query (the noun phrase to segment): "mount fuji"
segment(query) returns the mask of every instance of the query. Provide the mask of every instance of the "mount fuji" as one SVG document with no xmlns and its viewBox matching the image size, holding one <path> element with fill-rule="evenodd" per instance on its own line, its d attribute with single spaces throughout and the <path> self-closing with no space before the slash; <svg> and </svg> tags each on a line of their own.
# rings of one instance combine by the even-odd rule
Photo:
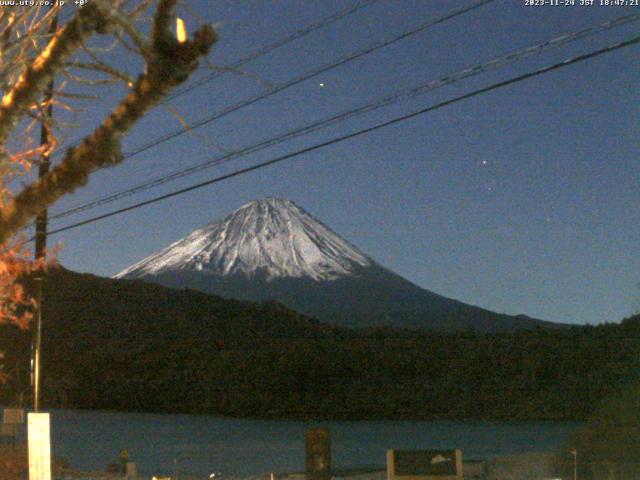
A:
<svg viewBox="0 0 640 480">
<path fill-rule="evenodd" d="M 221 220 L 202 227 L 160 251 L 127 268 L 114 277 L 120 279 L 140 279 L 174 288 L 189 288 L 224 297 L 254 301 L 276 300 L 301 313 L 335 324 L 352 327 L 381 326 L 446 330 L 473 329 L 484 332 L 510 331 L 559 324 L 533 319 L 523 315 L 513 316 L 496 313 L 433 293 L 414 284 L 380 265 L 290 200 L 268 198 L 248 203 Z"/>
</svg>

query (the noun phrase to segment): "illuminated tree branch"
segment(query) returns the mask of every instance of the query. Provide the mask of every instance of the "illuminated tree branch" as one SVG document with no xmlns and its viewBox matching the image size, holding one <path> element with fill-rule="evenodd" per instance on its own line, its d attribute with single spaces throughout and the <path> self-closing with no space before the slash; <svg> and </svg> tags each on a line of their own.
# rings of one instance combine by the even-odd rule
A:
<svg viewBox="0 0 640 480">
<path fill-rule="evenodd" d="M 154 16 L 149 55 L 145 55 L 146 73 L 140 75 L 126 96 L 104 121 L 77 146 L 68 150 L 60 163 L 48 174 L 22 189 L 0 212 L 0 244 L 4 243 L 39 213 L 64 195 L 87 183 L 90 173 L 100 168 L 116 165 L 123 160 L 120 145 L 122 136 L 173 88 L 186 80 L 196 67 L 200 58 L 207 54 L 217 37 L 211 26 L 204 26 L 194 33 L 193 40 L 179 42 L 170 30 L 177 0 L 160 0 Z M 97 1 L 80 10 L 77 17 L 57 33 L 46 48 L 23 74 L 17 84 L 4 98 L 0 112 L 0 144 L 6 139 L 9 133 L 52 76 L 60 69 L 73 50 L 77 48 L 90 30 L 101 33 L 107 31 L 108 21 L 112 16 L 102 2 Z"/>
<path fill-rule="evenodd" d="M 16 83 L 4 96 L 0 105 L 0 145 L 4 144 L 18 122 L 42 93 L 51 79 L 62 67 L 67 58 L 73 54 L 87 37 L 95 32 L 106 33 L 109 22 L 109 12 L 112 8 L 105 8 L 102 0 L 97 0 L 80 9 L 74 18 L 51 38 L 47 46 L 23 72 Z"/>
<path fill-rule="evenodd" d="M 0 102 L 0 323 L 10 322 L 22 328 L 28 327 L 33 300 L 17 279 L 41 270 L 45 265 L 44 258 L 32 262 L 17 232 L 58 199 L 85 184 L 94 170 L 120 163 L 123 158 L 120 147 L 122 137 L 153 107 L 176 86 L 187 79 L 216 41 L 216 35 L 211 27 L 205 26 L 195 32 L 190 41 L 186 39 L 184 29 L 179 29 L 180 39 L 171 32 L 177 0 L 154 0 L 157 5 L 153 16 L 150 35 L 144 35 L 134 26 L 134 21 L 152 1 L 144 0 L 133 10 L 126 12 L 121 9 L 117 0 L 94 0 L 79 10 L 74 17 L 52 35 L 48 33 L 49 23 L 56 11 L 44 12 L 44 8 L 18 14 L 0 11 L 0 89 L 5 93 Z M 53 120 L 44 113 L 48 104 L 42 97 L 52 77 L 70 73 L 66 69 L 88 65 L 81 62 L 82 55 L 87 55 L 95 61 L 96 71 L 126 82 L 128 92 L 91 134 L 87 136 L 75 147 L 68 150 L 58 165 L 45 175 L 13 193 L 8 183 L 28 171 L 34 161 L 45 151 L 50 152 L 56 145 L 55 138 L 51 138 L 48 145 L 35 145 L 29 125 Z M 128 55 L 139 55 L 144 64 L 144 71 L 136 79 L 101 62 L 93 53 L 101 50 L 87 47 L 89 37 L 95 34 L 112 33 Z M 15 152 L 9 153 L 7 146 L 17 138 L 22 138 L 23 145 Z M 136 50 L 132 52 L 123 41 L 123 34 L 131 39 Z M 61 86 L 50 101 L 66 94 Z M 42 42 L 46 42 L 33 59 L 29 58 Z M 34 119 L 25 129 L 22 125 L 27 117 Z"/>
</svg>

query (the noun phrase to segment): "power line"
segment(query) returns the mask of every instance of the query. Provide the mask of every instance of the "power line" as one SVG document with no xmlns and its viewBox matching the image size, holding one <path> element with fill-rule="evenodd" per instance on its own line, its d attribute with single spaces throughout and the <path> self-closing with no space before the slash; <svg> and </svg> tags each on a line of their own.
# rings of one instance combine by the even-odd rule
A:
<svg viewBox="0 0 640 480">
<path fill-rule="evenodd" d="M 221 110 L 192 124 L 187 128 L 182 128 L 166 134 L 125 154 L 124 159 L 130 158 L 167 141 L 182 135 L 194 129 L 198 128 L 255 103 L 324 73 L 405 39 L 418 33 L 474 10 L 496 0 L 480 0 L 470 5 L 454 11 L 436 19 L 425 22 L 419 26 L 388 39 L 371 45 L 331 63 L 322 66 L 274 87 L 267 91 L 239 102 Z"/>
<path fill-rule="evenodd" d="M 70 208 L 50 217 L 54 220 L 92 209 L 158 186 L 244 156 L 255 152 L 284 142 L 371 111 L 384 107 L 401 100 L 430 92 L 436 89 L 479 74 L 496 69 L 521 59 L 545 52 L 549 49 L 559 47 L 576 40 L 640 20 L 640 14 L 632 14 L 593 26 L 561 35 L 550 40 L 526 47 L 464 69 L 455 73 L 444 76 L 408 90 L 388 96 L 382 99 L 351 110 L 346 111 L 306 126 L 297 128 L 216 158 L 211 159 L 120 191 L 94 201 Z"/>
<path fill-rule="evenodd" d="M 218 71 L 211 74 L 204 78 L 194 82 L 182 89 L 176 91 L 165 98 L 161 103 L 163 105 L 180 96 L 193 90 L 222 76 L 228 71 L 235 70 L 254 60 L 270 53 L 284 46 L 346 17 L 379 1 L 380 0 L 361 0 L 353 5 L 315 22 L 302 29 L 298 30 L 287 36 L 251 53 L 232 64 L 223 71 Z M 73 146 L 78 144 L 80 140 L 72 142 L 60 150 L 65 151 Z"/>
<path fill-rule="evenodd" d="M 243 58 L 232 64 L 224 70 L 232 70 L 237 69 L 254 60 L 305 36 L 315 31 L 338 21 L 351 14 L 371 5 L 380 0 L 363 0 L 351 6 L 330 16 L 324 18 L 277 41 L 251 53 Z M 215 72 L 208 76 L 192 83 L 188 86 L 175 92 L 167 97 L 164 103 L 176 98 L 218 78 L 226 72 Z"/>
<path fill-rule="evenodd" d="M 640 35 L 628 40 L 611 45 L 531 72 L 508 79 L 454 98 L 361 130 L 337 137 L 327 141 L 248 167 L 166 194 L 126 207 L 51 231 L 50 235 L 73 229 L 173 197 L 269 166 L 335 144 L 370 133 L 389 126 L 393 125 L 471 98 L 532 78 L 620 49 L 640 43 Z"/>
<path fill-rule="evenodd" d="M 359 51 L 348 55 L 333 63 L 327 64 L 277 86 L 268 91 L 241 101 L 194 123 L 187 128 L 179 129 L 161 136 L 131 151 L 124 154 L 123 158 L 128 159 L 165 142 L 182 135 L 194 129 L 205 125 L 247 106 L 269 97 L 293 86 L 373 52 L 402 40 L 436 25 L 441 24 L 496 0 L 481 0 L 472 4 L 449 13 L 436 19 L 425 22 L 419 26 L 388 39 L 369 46 Z M 64 211 L 57 218 L 68 215 Z"/>
</svg>

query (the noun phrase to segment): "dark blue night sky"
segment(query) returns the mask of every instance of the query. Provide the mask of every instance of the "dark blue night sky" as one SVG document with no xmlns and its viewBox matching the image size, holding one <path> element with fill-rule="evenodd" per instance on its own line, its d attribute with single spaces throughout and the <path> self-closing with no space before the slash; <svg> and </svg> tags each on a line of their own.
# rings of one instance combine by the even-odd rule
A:
<svg viewBox="0 0 640 480">
<path fill-rule="evenodd" d="M 290 198 L 382 264 L 426 289 L 496 311 L 580 324 L 618 321 L 640 309 L 640 225 L 637 206 L 640 202 L 640 46 L 636 45 L 494 91 L 363 136 L 245 175 L 53 237 L 63 245 L 59 260 L 68 268 L 108 276 L 253 199 L 268 196 Z M 498 0 L 348 63 L 135 156 L 121 166 L 97 173 L 89 185 L 51 210 L 52 214 L 350 109 L 457 72 L 513 51 L 625 15 L 640 14 L 640 7 L 588 6 L 525 6 L 525 0 Z M 178 115 L 191 124 L 246 98 L 257 95 L 312 70 L 467 5 L 474 1 L 381 0 L 187 93 L 149 115 L 124 142 L 127 152 L 181 126 Z M 577 41 L 340 123 L 327 128 L 78 215 L 51 222 L 54 229 L 396 117 L 495 83 L 639 35 L 640 21 Z M 354 0 L 206 1 L 186 0 L 180 12 L 191 31 L 199 22 L 213 22 L 221 37 L 198 79 L 327 16 L 356 4 Z M 84 115 L 78 135 L 92 127 L 123 90 L 108 88 Z M 124 64 L 119 58 L 120 67 L 135 73 L 137 66 Z"/>
</svg>

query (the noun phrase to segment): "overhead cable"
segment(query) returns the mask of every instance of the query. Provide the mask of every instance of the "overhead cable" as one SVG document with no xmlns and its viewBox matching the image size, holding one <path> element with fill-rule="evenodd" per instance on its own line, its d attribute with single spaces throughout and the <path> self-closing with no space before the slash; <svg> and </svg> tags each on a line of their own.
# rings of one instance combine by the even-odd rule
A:
<svg viewBox="0 0 640 480">
<path fill-rule="evenodd" d="M 230 65 L 224 67 L 224 71 L 215 72 L 205 77 L 191 83 L 184 88 L 179 90 L 168 96 L 164 103 L 169 101 L 193 90 L 220 77 L 227 71 L 237 70 L 248 63 L 270 53 L 311 33 L 338 21 L 358 11 L 375 3 L 380 0 L 361 0 L 353 5 L 320 20 L 283 38 L 249 54 Z"/>
<path fill-rule="evenodd" d="M 408 114 L 403 115 L 370 127 L 337 137 L 255 165 L 248 167 L 178 190 L 141 202 L 50 231 L 50 235 L 70 230 L 130 211 L 177 196 L 254 171 L 336 144 L 349 140 L 425 114 L 474 97 L 532 78 L 557 70 L 627 47 L 640 43 L 640 35 L 630 39 L 542 68 L 512 78 L 433 105 Z"/>
<path fill-rule="evenodd" d="M 310 34 L 315 31 L 330 25 L 354 13 L 379 1 L 380 0 L 362 0 L 350 6 L 329 16 L 323 18 L 276 41 L 262 48 L 248 54 L 232 64 L 210 74 L 203 78 L 197 80 L 167 96 L 160 104 L 166 104 L 172 100 L 222 76 L 229 71 L 237 71 L 241 67 L 252 61 L 257 59 Z M 79 141 L 75 141 L 60 149 L 65 150 L 79 143 Z"/>
<path fill-rule="evenodd" d="M 321 66 L 281 84 L 275 86 L 264 92 L 227 107 L 195 122 L 186 127 L 175 130 L 157 138 L 124 154 L 125 159 L 133 157 L 160 144 L 203 126 L 241 109 L 329 71 L 403 40 L 432 27 L 453 19 L 475 9 L 495 1 L 496 0 L 481 0 L 472 4 L 449 13 L 434 20 L 430 20 L 414 28 L 386 40 L 375 43 L 356 52 L 346 55 L 338 60 Z"/>
<path fill-rule="evenodd" d="M 640 20 L 640 13 L 621 17 L 598 25 L 561 35 L 550 40 L 517 50 L 448 75 L 439 78 L 368 104 L 338 114 L 302 127 L 296 128 L 251 145 L 170 173 L 90 202 L 67 209 L 50 217 L 56 219 L 80 213 L 113 202 L 221 164 L 231 161 L 284 142 L 392 104 L 405 99 L 428 93 L 439 88 L 473 76 L 497 69 L 514 62 L 592 35 Z"/>
</svg>

